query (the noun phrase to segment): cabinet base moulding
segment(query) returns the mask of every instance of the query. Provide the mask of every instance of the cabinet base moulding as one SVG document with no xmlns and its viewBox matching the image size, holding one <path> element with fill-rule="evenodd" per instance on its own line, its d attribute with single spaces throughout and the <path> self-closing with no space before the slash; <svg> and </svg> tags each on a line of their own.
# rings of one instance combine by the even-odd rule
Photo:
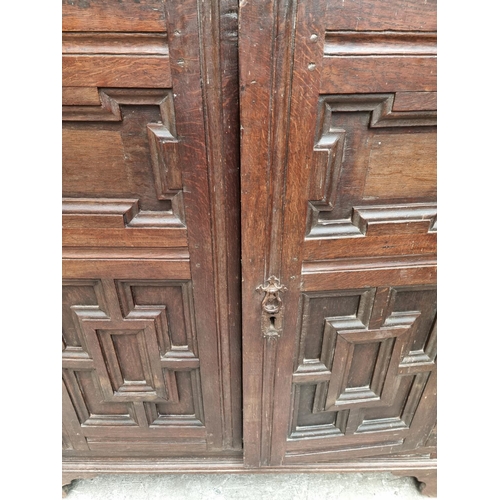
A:
<svg viewBox="0 0 500 500">
<path fill-rule="evenodd" d="M 64 497 L 69 488 L 72 481 L 76 479 L 89 479 L 99 475 L 112 474 L 125 474 L 222 473 L 331 473 L 389 472 L 398 476 L 411 476 L 416 478 L 419 483 L 419 489 L 425 496 L 436 497 L 437 471 L 437 460 L 432 458 L 380 459 L 364 459 L 309 465 L 292 465 L 268 466 L 256 468 L 245 466 L 242 458 L 233 458 L 207 460 L 206 458 L 192 459 L 161 459 L 157 458 L 97 459 L 93 460 L 73 458 L 63 460 L 63 468 L 62 481 Z"/>
</svg>

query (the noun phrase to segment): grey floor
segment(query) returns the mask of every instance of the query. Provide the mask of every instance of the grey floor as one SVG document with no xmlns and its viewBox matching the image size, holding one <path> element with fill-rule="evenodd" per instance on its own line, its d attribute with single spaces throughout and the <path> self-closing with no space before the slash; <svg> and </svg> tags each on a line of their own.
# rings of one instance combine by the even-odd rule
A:
<svg viewBox="0 0 500 500">
<path fill-rule="evenodd" d="M 352 500 L 369 499 L 386 500 L 426 499 L 418 490 L 416 481 L 409 477 L 396 477 L 389 473 L 376 473 L 324 474 L 198 474 L 132 475 L 103 476 L 74 482 L 69 490 L 66 498 L 72 500 L 205 500 L 269 500 L 273 499 L 294 500 Z"/>
</svg>

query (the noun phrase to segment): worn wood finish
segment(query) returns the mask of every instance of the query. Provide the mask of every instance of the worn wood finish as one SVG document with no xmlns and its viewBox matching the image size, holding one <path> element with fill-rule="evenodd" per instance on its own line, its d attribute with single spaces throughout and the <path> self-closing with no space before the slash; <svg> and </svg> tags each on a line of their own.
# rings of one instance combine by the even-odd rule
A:
<svg viewBox="0 0 500 500">
<path fill-rule="evenodd" d="M 100 0 L 63 0 L 63 483 L 101 473 L 214 472 L 388 471 L 417 477 L 427 495 L 436 492 L 436 231 L 436 2 L 427 0 L 256 0 L 251 2 L 187 0 L 124 0 L 116 5 Z"/>
<path fill-rule="evenodd" d="M 63 57 L 63 67 L 62 80 L 64 86 L 76 86 L 80 84 L 84 86 L 107 87 L 117 86 L 134 88 L 141 87 L 147 87 L 151 88 L 167 86 L 171 86 L 170 75 L 170 66 L 168 56 L 150 57 L 145 57 L 130 55 L 121 56 L 107 55 L 86 55 L 68 54 Z"/>
<path fill-rule="evenodd" d="M 240 9 L 240 56 L 242 151 L 242 242 L 243 304 L 243 346 L 245 463 L 250 467 L 286 467 L 292 464 L 342 463 L 349 459 L 382 455 L 399 457 L 428 452 L 435 421 L 436 255 L 436 58 L 435 3 L 416 0 L 410 2 L 311 0 L 281 1 L 243 3 Z M 260 330 L 262 312 L 256 287 L 273 274 L 288 288 L 280 295 L 283 321 L 278 334 L 263 336 Z M 244 55 L 257 50 L 263 64 L 255 64 Z M 429 469 L 429 479 L 435 471 L 435 463 Z"/>
<path fill-rule="evenodd" d="M 259 333 L 261 311 L 259 294 L 255 291 L 257 286 L 264 283 L 268 276 L 281 273 L 280 250 L 282 242 L 283 196 L 284 163 L 288 154 L 288 125 L 290 121 L 290 83 L 292 55 L 294 50 L 293 29 L 297 6 L 295 2 L 278 0 L 271 2 L 249 2 L 240 6 L 240 77 L 241 85 L 240 102 L 242 150 L 241 162 L 242 176 L 241 181 L 242 225 L 242 286 L 243 302 L 246 306 L 243 310 L 243 371 L 245 462 L 248 466 L 269 465 L 273 429 L 276 353 L 275 339 L 264 340 Z M 248 53 L 258 53 L 261 63 L 256 65 L 247 57 Z"/>
<path fill-rule="evenodd" d="M 416 478 L 419 483 L 419 488 L 423 495 L 430 497 L 437 497 L 437 475 L 435 467 L 430 467 L 432 468 L 417 470 L 395 471 L 391 471 L 393 475 L 400 476 L 412 476 Z"/>
<path fill-rule="evenodd" d="M 204 109 L 207 159 L 209 171 L 209 181 L 212 194 L 210 198 L 210 210 L 213 214 L 211 235 L 214 252 L 214 285 L 216 290 L 217 312 L 217 327 L 221 365 L 222 402 L 224 425 L 223 444 L 228 447 L 241 448 L 242 439 L 241 350 L 241 290 L 240 235 L 239 146 L 237 130 L 239 129 L 238 102 L 239 97 L 237 44 L 238 40 L 238 6 L 236 0 L 219 0 L 200 3 L 200 26 L 202 39 L 201 66 L 204 94 Z"/>
<path fill-rule="evenodd" d="M 125 1 L 116 6 L 101 1 L 63 2 L 63 278 L 63 444 L 65 457 L 168 457 L 241 455 L 241 440 L 239 240 L 228 236 L 239 232 L 238 166 L 237 87 L 235 24 L 237 20 L 234 0 L 214 3 L 210 12 L 202 1 L 172 2 L 149 0 L 141 3 Z"/>
<path fill-rule="evenodd" d="M 391 470 L 394 475 L 411 476 L 429 481 L 435 473 L 435 460 L 423 456 L 410 459 L 402 460 L 397 457 L 374 457 L 367 459 L 355 459 L 341 462 L 319 463 L 313 467 L 301 465 L 284 465 L 277 467 L 267 467 L 251 468 L 245 466 L 242 459 L 237 457 L 216 459 L 210 461 L 195 457 L 187 459 L 180 457 L 174 460 L 158 458 L 150 459 L 124 458 L 119 460 L 106 458 L 96 458 L 89 460 L 85 458 L 70 457 L 64 462 L 63 485 L 69 485 L 74 478 L 92 478 L 99 474 L 148 474 L 169 473 L 173 474 L 220 473 L 274 473 L 337 473 L 382 472 Z M 424 494 L 427 493 L 424 487 Z"/>
<path fill-rule="evenodd" d="M 88 32 L 97 32 L 101 31 L 116 32 L 166 32 L 164 0 L 144 0 L 140 2 L 133 0 L 122 0 L 118 4 L 103 0 L 62 0 L 62 11 L 63 31 Z"/>
<path fill-rule="evenodd" d="M 437 65 L 435 56 L 405 56 L 403 67 L 396 57 L 382 55 L 377 57 L 369 56 L 337 57 L 332 56 L 325 59 L 323 67 L 323 75 L 321 91 L 325 93 L 385 92 L 389 89 L 404 91 L 435 91 L 437 86 Z"/>
<path fill-rule="evenodd" d="M 437 110 L 437 92 L 396 92 L 395 99 L 393 106 L 393 111 L 409 111 L 413 110 L 417 111 L 430 110 Z"/>
<path fill-rule="evenodd" d="M 379 31 L 384 30 L 407 31 L 436 31 L 437 0 L 374 0 L 370 1 L 346 0 L 328 0 L 326 10 L 324 14 L 326 30 L 368 30 Z"/>
</svg>

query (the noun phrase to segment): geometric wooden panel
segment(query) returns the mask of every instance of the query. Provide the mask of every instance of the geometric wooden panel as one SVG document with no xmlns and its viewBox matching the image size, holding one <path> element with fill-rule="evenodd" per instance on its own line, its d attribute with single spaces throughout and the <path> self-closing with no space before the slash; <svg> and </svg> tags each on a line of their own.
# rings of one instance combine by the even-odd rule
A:
<svg viewBox="0 0 500 500">
<path fill-rule="evenodd" d="M 194 329 L 191 285 L 189 281 L 137 280 L 65 280 L 63 288 L 63 390 L 66 395 L 65 426 L 78 427 L 78 435 L 85 436 L 78 449 L 105 450 L 117 449 L 130 438 L 135 440 L 134 446 L 139 449 L 153 430 L 157 436 L 176 441 L 175 430 L 188 426 L 191 430 L 182 438 L 188 443 L 196 441 L 199 450 L 205 449 L 205 433 L 196 337 Z M 66 450 L 75 449 L 75 445 L 66 438 Z M 68 432 L 64 435 L 69 436 L 75 432 Z M 116 441 L 108 443 L 110 437 Z M 117 442 L 123 443 L 115 448 Z"/>
<path fill-rule="evenodd" d="M 202 4 L 170 3 L 160 0 L 127 0 L 112 3 L 99 1 L 64 2 L 63 67 L 63 207 L 64 286 L 63 355 L 64 445 L 67 455 L 87 450 L 82 456 L 200 456 L 208 453 L 234 453 L 241 448 L 239 376 L 238 346 L 237 315 L 225 319 L 224 302 L 220 314 L 217 296 L 226 292 L 222 277 L 232 265 L 231 278 L 237 285 L 239 262 L 221 251 L 227 228 L 237 226 L 226 216 L 212 222 L 217 206 L 239 210 L 235 171 L 229 167 L 239 159 L 231 134 L 237 117 L 232 113 L 237 95 L 235 38 L 221 53 L 200 46 L 202 20 L 212 20 L 196 8 Z M 228 56 L 232 60 L 229 73 L 219 82 L 218 71 Z M 210 78 L 223 86 L 207 94 L 202 80 Z M 236 22 L 232 12 L 223 24 L 226 31 Z M 188 235 L 187 220 L 195 222 Z M 203 337 L 197 339 L 197 329 L 202 328 Z M 219 35 L 208 38 L 218 44 Z"/>
<path fill-rule="evenodd" d="M 168 399 L 176 396 L 171 374 L 164 382 L 157 348 L 156 337 L 166 321 L 164 310 L 158 310 L 148 311 L 148 315 L 131 318 L 127 316 L 126 321 L 120 322 L 113 321 L 99 310 L 99 317 L 96 311 L 74 308 L 75 312 L 86 340 L 90 357 L 94 360 L 94 364 L 104 396 L 106 401 L 143 401 L 153 399 Z"/>
<path fill-rule="evenodd" d="M 348 435 L 357 435 L 368 432 L 383 432 L 409 429 L 414 415 L 429 377 L 429 373 L 423 373 L 418 375 L 401 377 L 397 382 L 392 404 L 364 407 L 361 418 L 360 414 L 347 409 L 335 411 L 313 411 L 316 397 L 317 385 L 311 384 L 306 384 L 295 387 L 295 395 L 296 415 L 293 420 L 289 436 L 293 439 L 328 437 L 336 436 L 338 438 Z M 337 438 L 337 445 L 341 444 Z"/>
<path fill-rule="evenodd" d="M 184 219 L 182 199 L 182 179 L 172 93 L 171 89 L 129 89 L 111 88 L 98 90 L 100 105 L 63 105 L 63 118 L 65 122 L 63 133 L 64 170 L 63 194 L 66 198 L 66 220 L 70 216 L 85 221 L 84 217 L 109 216 L 115 212 L 118 216 L 128 210 L 134 213 L 127 214 L 128 224 L 155 226 L 182 226 Z M 130 205 L 128 209 L 117 205 L 121 201 Z"/>
<path fill-rule="evenodd" d="M 384 407 L 380 406 L 376 408 L 367 409 L 364 413 L 362 422 L 356 431 L 357 433 L 370 432 L 392 429 L 410 428 L 411 423 L 424 388 L 429 378 L 429 373 L 423 373 L 418 375 L 402 377 L 398 382 L 399 386 L 396 391 L 391 405 Z"/>
<path fill-rule="evenodd" d="M 377 405 L 387 397 L 391 398 L 394 376 L 397 371 L 403 347 L 414 323 L 418 316 L 411 313 L 403 317 L 398 317 L 399 322 L 376 329 L 369 329 L 355 319 L 344 321 L 326 320 L 325 335 L 329 337 L 326 341 L 332 346 L 327 356 L 333 358 L 330 365 L 332 374 L 325 406 L 327 410 L 332 410 L 359 405 L 366 407 L 372 404 Z"/>
<path fill-rule="evenodd" d="M 358 237 L 382 230 L 401 230 L 401 224 L 409 225 L 417 232 L 436 231 L 436 111 L 393 111 L 395 94 L 382 94 L 326 95 L 319 98 L 318 134 L 312 161 L 309 208 L 307 226 L 307 238 L 329 238 Z"/>
<path fill-rule="evenodd" d="M 411 425 L 432 372 L 436 366 L 436 286 L 410 286 L 406 287 L 386 287 L 304 293 L 302 299 L 302 324 L 297 365 L 294 371 L 292 413 L 289 429 L 288 452 L 299 453 L 306 445 L 308 449 L 333 451 L 367 443 L 366 439 L 373 444 L 382 447 L 389 442 L 391 447 L 403 447 L 405 442 L 413 433 Z"/>
</svg>

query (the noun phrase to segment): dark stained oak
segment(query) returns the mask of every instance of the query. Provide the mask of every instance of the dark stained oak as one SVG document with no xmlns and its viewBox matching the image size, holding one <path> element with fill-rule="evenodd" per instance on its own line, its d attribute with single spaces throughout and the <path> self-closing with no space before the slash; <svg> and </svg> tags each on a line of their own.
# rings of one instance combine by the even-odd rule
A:
<svg viewBox="0 0 500 500">
<path fill-rule="evenodd" d="M 238 101 L 236 15 L 235 1 L 226 0 L 208 7 L 204 2 L 126 1 L 115 4 L 92 0 L 63 2 L 63 384 L 63 471 L 71 458 L 115 457 L 118 461 L 128 457 L 210 457 L 241 456 L 241 411 L 240 284 L 239 240 L 239 190 Z"/>
<path fill-rule="evenodd" d="M 97 32 L 101 31 L 116 32 L 159 32 L 166 31 L 165 18 L 164 0 L 143 0 L 139 2 L 135 0 L 123 0 L 119 2 L 110 2 L 106 0 L 62 0 L 62 11 L 63 31 L 86 32 Z"/>
<path fill-rule="evenodd" d="M 63 120 L 62 265 L 63 486 L 75 479 L 107 473 L 292 472 L 318 471 L 329 472 L 387 471 L 417 478 L 423 494 L 436 495 L 437 395 L 437 202 L 436 197 L 437 49 L 436 0 L 202 0 L 63 0 L 62 74 Z"/>
<path fill-rule="evenodd" d="M 67 86 L 62 89 L 62 105 L 89 105 L 100 106 L 101 103 L 97 87 L 79 87 L 77 86 L 73 87 Z"/>
<path fill-rule="evenodd" d="M 349 460 L 385 456 L 401 464 L 420 454 L 434 454 L 436 412 L 436 243 L 437 221 L 436 188 L 436 3 L 426 1 L 276 0 L 272 2 L 242 2 L 240 10 L 240 76 L 241 156 L 243 315 L 243 377 L 244 457 L 247 467 L 288 467 L 295 465 L 317 470 L 320 464 L 342 464 Z M 273 276 L 288 289 L 279 293 L 276 318 L 281 318 L 278 332 L 262 333 L 262 296 L 255 290 Z M 435 461 L 424 472 L 432 495 Z M 247 56 L 251 52 L 259 53 L 259 64 Z"/>
<path fill-rule="evenodd" d="M 145 57 L 129 55 L 122 56 L 108 55 L 80 55 L 72 54 L 63 56 L 63 67 L 62 80 L 64 86 L 75 86 L 80 83 L 82 86 L 109 87 L 117 86 L 134 88 L 141 87 L 162 87 L 171 85 L 169 57 Z"/>
<path fill-rule="evenodd" d="M 390 89 L 394 91 L 435 91 L 437 86 L 437 62 L 435 56 L 404 56 L 404 63 L 393 56 L 379 55 L 381 56 L 364 56 L 342 57 L 334 56 L 326 57 L 323 64 L 321 92 L 326 93 L 385 92 Z"/>
<path fill-rule="evenodd" d="M 384 30 L 407 31 L 436 31 L 437 0 L 344 0 L 328 0 L 325 15 L 325 26 L 330 30 L 367 30 L 380 31 Z"/>
<path fill-rule="evenodd" d="M 437 109 L 437 92 L 403 92 L 396 92 L 393 108 L 394 111 L 425 110 L 433 110 Z"/>
</svg>

